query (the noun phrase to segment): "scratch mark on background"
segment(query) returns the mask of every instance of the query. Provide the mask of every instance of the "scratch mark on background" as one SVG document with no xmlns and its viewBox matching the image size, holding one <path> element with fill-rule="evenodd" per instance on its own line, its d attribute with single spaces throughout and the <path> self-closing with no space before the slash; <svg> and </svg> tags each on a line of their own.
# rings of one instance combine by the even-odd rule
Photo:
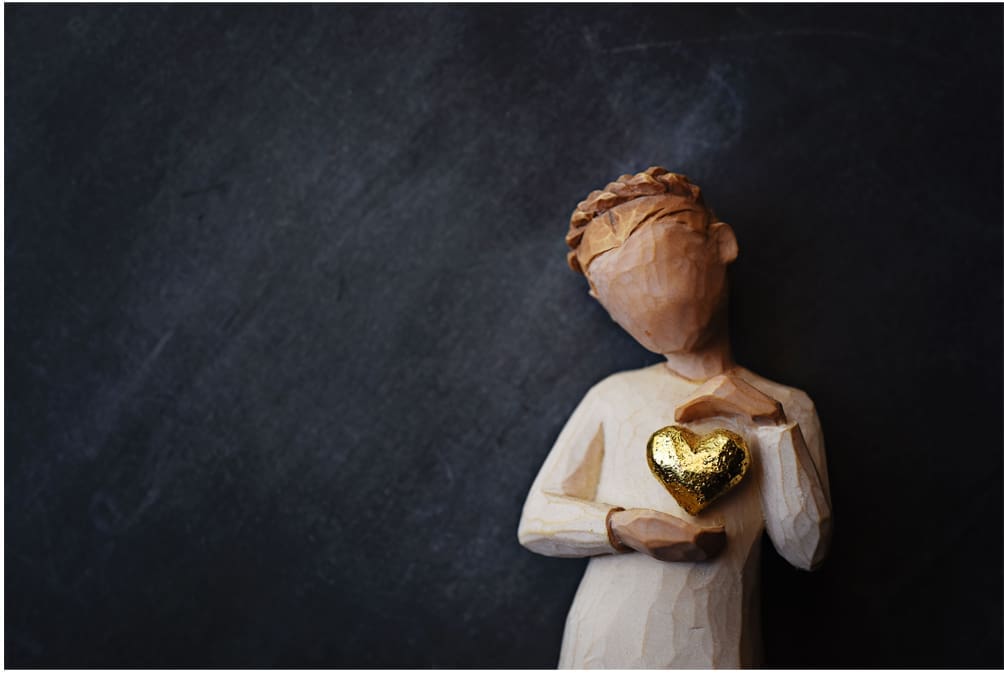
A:
<svg viewBox="0 0 1004 676">
<path fill-rule="evenodd" d="M 229 191 L 229 183 L 222 181 L 206 186 L 187 190 L 180 193 L 180 197 L 184 199 L 195 196 L 212 192 L 217 192 L 224 195 Z"/>
<path fill-rule="evenodd" d="M 276 70 L 285 81 L 296 91 L 316 107 L 322 107 L 321 102 L 291 76 L 285 69 L 277 68 Z"/>
<path fill-rule="evenodd" d="M 737 35 L 731 35 L 681 39 L 665 41 L 637 43 L 612 47 L 601 51 L 610 54 L 614 54 L 645 51 L 657 49 L 677 48 L 691 45 L 748 42 L 755 42 L 773 39 L 817 37 L 824 37 L 875 42 L 930 57 L 938 56 L 925 50 L 917 50 L 909 46 L 906 42 L 864 32 L 809 29 L 793 29 Z"/>
</svg>

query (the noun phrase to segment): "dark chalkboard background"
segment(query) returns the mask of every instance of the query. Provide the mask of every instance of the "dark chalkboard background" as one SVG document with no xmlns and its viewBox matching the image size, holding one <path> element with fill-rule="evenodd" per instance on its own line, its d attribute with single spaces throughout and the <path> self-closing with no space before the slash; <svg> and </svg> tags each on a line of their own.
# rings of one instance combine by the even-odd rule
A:
<svg viewBox="0 0 1004 676">
<path fill-rule="evenodd" d="M 691 175 L 740 238 L 732 312 L 734 347 L 742 364 L 813 395 L 826 431 L 837 528 L 832 557 L 819 573 L 799 573 L 766 548 L 763 585 L 767 660 L 772 665 L 865 666 L 1001 665 L 1002 661 L 1001 7 L 264 7 L 6 6 L 6 266 L 5 645 L 7 665 L 101 665 L 552 666 L 557 660 L 563 622 L 585 562 L 542 558 L 522 550 L 514 539 L 522 500 L 562 424 L 589 386 L 611 372 L 655 363 L 586 296 L 585 282 L 565 268 L 563 236 L 574 203 L 619 174 L 657 164 Z"/>
</svg>

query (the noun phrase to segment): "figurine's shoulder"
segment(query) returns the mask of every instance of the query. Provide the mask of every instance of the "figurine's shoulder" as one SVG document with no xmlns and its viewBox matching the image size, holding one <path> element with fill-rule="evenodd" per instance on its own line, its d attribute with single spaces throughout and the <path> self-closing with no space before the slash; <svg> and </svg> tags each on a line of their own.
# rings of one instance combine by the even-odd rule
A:
<svg viewBox="0 0 1004 676">
<path fill-rule="evenodd" d="M 815 405 L 807 393 L 800 389 L 784 385 L 768 379 L 743 367 L 737 367 L 738 374 L 753 386 L 774 398 L 781 403 L 786 414 L 791 418 L 801 421 L 807 421 L 815 415 Z"/>
<path fill-rule="evenodd" d="M 659 363 L 653 365 L 636 369 L 626 370 L 609 375 L 594 385 L 590 391 L 591 395 L 603 398 L 614 396 L 620 397 L 630 392 L 637 392 L 644 389 L 647 385 L 659 382 L 659 375 L 664 375 Z"/>
</svg>

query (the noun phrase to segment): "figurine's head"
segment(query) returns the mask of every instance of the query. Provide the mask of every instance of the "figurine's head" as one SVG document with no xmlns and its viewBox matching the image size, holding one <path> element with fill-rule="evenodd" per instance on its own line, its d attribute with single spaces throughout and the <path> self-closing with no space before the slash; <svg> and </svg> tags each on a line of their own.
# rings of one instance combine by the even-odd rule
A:
<svg viewBox="0 0 1004 676">
<path fill-rule="evenodd" d="M 598 299 L 614 320 L 648 350 L 663 354 L 699 349 L 725 330 L 727 291 L 726 267 L 738 256 L 738 247 L 732 227 L 716 220 L 710 209 L 705 206 L 699 188 L 682 175 L 670 173 L 656 166 L 633 176 L 624 175 L 601 191 L 593 191 L 574 211 L 566 241 L 572 249 L 567 258 L 572 269 L 585 275 L 590 285 L 590 294 Z"/>
</svg>

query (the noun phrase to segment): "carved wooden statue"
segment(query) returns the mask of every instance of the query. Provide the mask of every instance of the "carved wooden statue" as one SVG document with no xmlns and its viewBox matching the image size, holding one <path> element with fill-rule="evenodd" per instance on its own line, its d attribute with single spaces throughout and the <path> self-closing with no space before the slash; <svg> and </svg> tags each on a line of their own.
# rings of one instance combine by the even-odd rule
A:
<svg viewBox="0 0 1004 676">
<path fill-rule="evenodd" d="M 536 553 L 561 557 L 592 557 L 567 618 L 559 667 L 740 667 L 760 664 L 759 603 L 760 539 L 765 528 L 778 552 L 793 565 L 810 571 L 819 565 L 827 552 L 831 525 L 828 481 L 822 434 L 813 404 L 804 392 L 775 383 L 732 363 L 727 324 L 727 267 L 739 254 L 734 232 L 705 206 L 699 188 L 683 176 L 654 167 L 633 176 L 626 174 L 580 203 L 571 218 L 569 264 L 588 279 L 591 294 L 642 346 L 665 357 L 664 363 L 612 375 L 590 389 L 561 432 L 526 499 L 518 535 L 521 544 Z"/>
</svg>

